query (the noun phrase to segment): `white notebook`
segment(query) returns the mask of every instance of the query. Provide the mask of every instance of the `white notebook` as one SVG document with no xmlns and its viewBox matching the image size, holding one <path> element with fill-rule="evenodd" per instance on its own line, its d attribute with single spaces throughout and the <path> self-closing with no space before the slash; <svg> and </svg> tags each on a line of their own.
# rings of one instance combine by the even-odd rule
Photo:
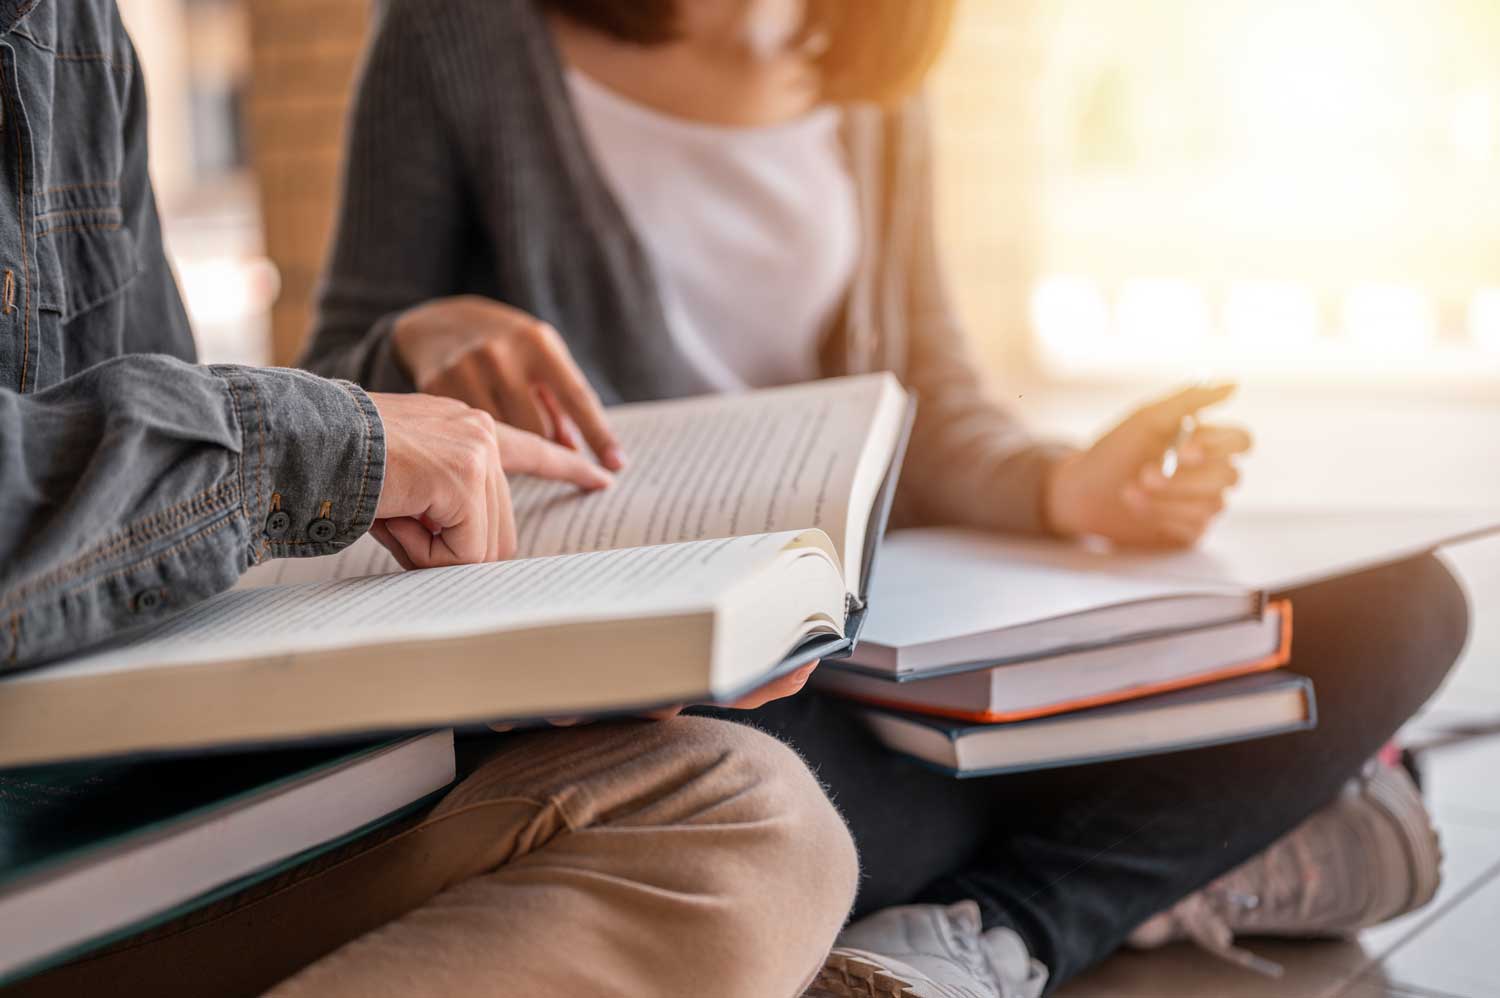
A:
<svg viewBox="0 0 1500 998">
<path fill-rule="evenodd" d="M 958 529 L 926 528 L 893 532 L 882 545 L 879 570 L 871 590 L 872 614 L 848 665 L 886 675 L 911 678 L 960 668 L 1030 660 L 1254 618 L 1260 614 L 1265 594 L 1389 563 L 1500 529 L 1500 512 L 1230 513 L 1194 550 L 1167 552 L 1115 552 L 1083 544 L 1003 537 Z"/>
</svg>

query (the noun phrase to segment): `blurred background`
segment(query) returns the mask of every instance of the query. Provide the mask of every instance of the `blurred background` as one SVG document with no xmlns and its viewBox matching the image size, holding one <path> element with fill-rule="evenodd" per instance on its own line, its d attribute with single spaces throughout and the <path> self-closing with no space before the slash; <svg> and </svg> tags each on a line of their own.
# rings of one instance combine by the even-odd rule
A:
<svg viewBox="0 0 1500 998">
<path fill-rule="evenodd" d="M 960 305 L 985 352 L 1010 381 L 1037 386 L 1149 386 L 1211 375 L 1232 375 L 1253 384 L 1382 395 L 1497 395 L 1500 379 L 1500 5 L 1484 0 L 964 0 L 955 38 L 935 83 L 948 259 Z M 335 202 L 342 120 L 372 0 L 120 0 L 147 71 L 153 117 L 153 166 L 172 253 L 206 355 L 214 360 L 291 360 L 302 337 Z"/>
<path fill-rule="evenodd" d="M 1362 395 L 1500 396 L 1500 5 L 1483 0 L 963 0 L 955 37 L 933 87 L 940 123 L 940 188 L 948 259 L 962 310 L 985 351 L 1009 382 L 1034 386 L 1153 386 L 1201 376 L 1230 375 L 1262 387 L 1295 386 Z M 153 118 L 153 165 L 172 252 L 207 358 L 288 362 L 300 342 L 333 208 L 343 110 L 369 18 L 370 0 L 120 0 L 146 68 Z"/>
</svg>

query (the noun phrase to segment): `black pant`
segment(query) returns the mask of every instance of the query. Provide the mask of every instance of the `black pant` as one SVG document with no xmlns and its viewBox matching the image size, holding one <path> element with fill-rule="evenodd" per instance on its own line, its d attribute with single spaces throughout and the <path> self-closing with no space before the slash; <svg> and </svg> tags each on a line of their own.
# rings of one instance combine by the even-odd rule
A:
<svg viewBox="0 0 1500 998">
<path fill-rule="evenodd" d="M 752 713 L 725 713 L 758 725 L 795 746 L 818 774 L 847 819 L 859 848 L 863 872 L 855 916 L 896 903 L 977 900 L 988 926 L 1015 928 L 1051 973 L 1053 988 L 1111 953 L 1139 923 L 1258 853 L 1334 797 L 1337 791 L 1436 690 L 1463 647 L 1468 628 L 1468 605 L 1458 582 L 1437 559 L 1428 556 L 1292 591 L 1295 649 L 1291 669 L 1314 680 L 1320 721 L 1312 731 L 1164 756 L 1019 775 L 957 781 L 888 752 L 863 729 L 846 703 L 815 692 L 776 702 Z"/>
</svg>

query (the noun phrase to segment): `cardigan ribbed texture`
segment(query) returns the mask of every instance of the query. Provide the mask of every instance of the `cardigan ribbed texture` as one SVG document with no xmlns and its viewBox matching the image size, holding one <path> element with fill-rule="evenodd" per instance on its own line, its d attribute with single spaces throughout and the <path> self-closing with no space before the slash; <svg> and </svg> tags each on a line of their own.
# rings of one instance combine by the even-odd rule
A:
<svg viewBox="0 0 1500 998">
<path fill-rule="evenodd" d="M 398 313 L 425 300 L 455 294 L 481 294 L 533 314 L 559 329 L 584 373 L 607 402 L 698 395 L 711 389 L 671 337 L 648 258 L 587 149 L 547 22 L 534 0 L 387 0 L 366 53 L 351 114 L 343 191 L 332 250 L 303 366 L 380 391 L 411 390 L 410 380 L 392 355 L 390 330 Z M 821 350 L 826 375 L 890 369 L 919 397 L 918 415 L 898 497 L 897 520 L 1037 532 L 1042 477 L 1062 449 L 1036 443 L 1011 411 L 993 397 L 957 321 L 942 279 L 935 231 L 929 118 L 920 100 L 895 109 L 848 106 L 843 130 L 861 203 L 862 253 L 847 299 Z"/>
</svg>

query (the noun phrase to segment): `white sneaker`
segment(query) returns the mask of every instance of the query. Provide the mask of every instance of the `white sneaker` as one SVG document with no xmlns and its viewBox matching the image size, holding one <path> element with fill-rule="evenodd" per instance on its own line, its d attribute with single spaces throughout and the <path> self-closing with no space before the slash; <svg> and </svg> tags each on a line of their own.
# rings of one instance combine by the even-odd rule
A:
<svg viewBox="0 0 1500 998">
<path fill-rule="evenodd" d="M 846 928 L 805 998 L 1038 998 L 1047 982 L 1048 970 L 1029 955 L 1021 938 L 1007 927 L 983 931 L 978 907 L 972 900 L 949 905 L 915 905 L 886 908 Z"/>
<path fill-rule="evenodd" d="M 1440 882 L 1441 851 L 1437 835 L 1417 789 L 1404 770 L 1373 762 L 1340 796 L 1259 855 L 1139 926 L 1128 939 L 1129 946 L 1145 950 L 1185 938 L 1234 962 L 1268 974 L 1280 974 L 1280 967 L 1232 946 L 1236 936 L 1343 937 L 1422 907 L 1431 900 Z"/>
</svg>

